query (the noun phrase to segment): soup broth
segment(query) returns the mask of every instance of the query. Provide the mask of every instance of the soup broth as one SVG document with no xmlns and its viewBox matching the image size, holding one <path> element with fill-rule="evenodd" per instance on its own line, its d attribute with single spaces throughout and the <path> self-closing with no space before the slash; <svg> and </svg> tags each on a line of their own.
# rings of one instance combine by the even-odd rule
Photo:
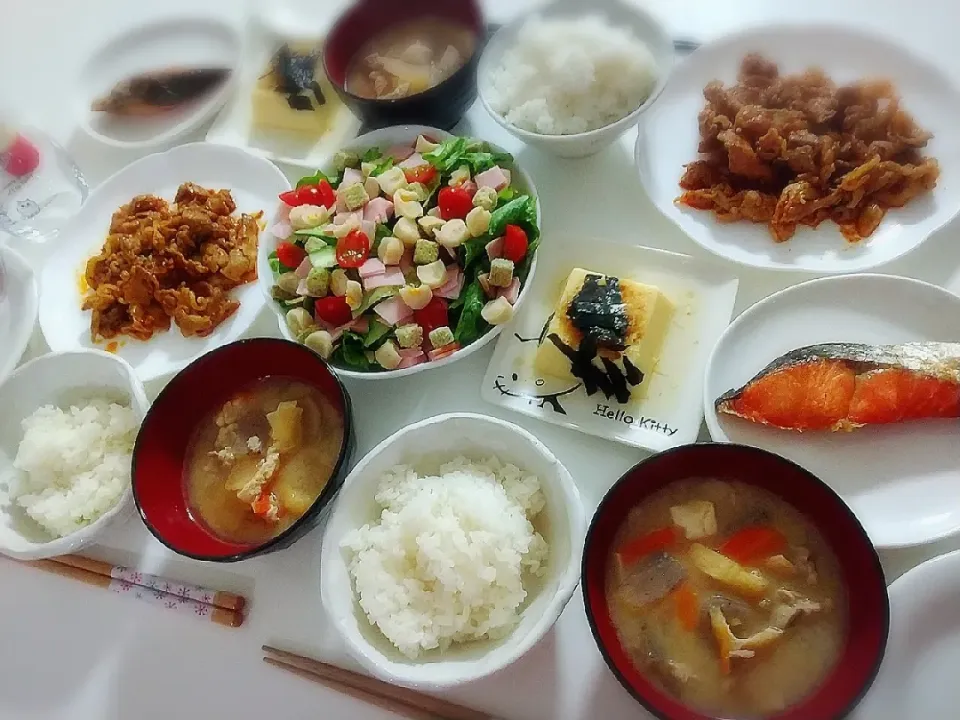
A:
<svg viewBox="0 0 960 720">
<path fill-rule="evenodd" d="M 651 681 L 681 702 L 704 713 L 730 718 L 760 718 L 785 710 L 811 693 L 835 666 L 846 638 L 847 600 L 838 561 L 817 529 L 799 511 L 771 493 L 743 483 L 703 479 L 677 482 L 649 497 L 634 509 L 619 530 L 608 562 L 606 597 L 619 638 L 635 666 Z"/>
<path fill-rule="evenodd" d="M 258 381 L 235 395 L 199 423 L 195 430 L 186 456 L 185 489 L 189 509 L 213 534 L 227 541 L 245 544 L 261 544 L 285 531 L 312 506 L 330 479 L 339 457 L 344 436 L 343 416 L 320 391 L 302 382 L 282 377 L 270 377 Z"/>
<path fill-rule="evenodd" d="M 441 83 L 462 67 L 473 54 L 476 44 L 474 32 L 465 26 L 450 20 L 434 17 L 422 17 L 408 22 L 378 34 L 365 43 L 353 58 L 347 70 L 345 87 L 348 92 L 369 99 L 398 99 L 421 93 Z"/>
</svg>

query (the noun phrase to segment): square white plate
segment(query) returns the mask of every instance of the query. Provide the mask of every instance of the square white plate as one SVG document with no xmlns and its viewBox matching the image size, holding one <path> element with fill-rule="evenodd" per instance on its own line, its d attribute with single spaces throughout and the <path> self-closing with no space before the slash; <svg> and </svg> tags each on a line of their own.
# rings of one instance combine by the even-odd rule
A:
<svg viewBox="0 0 960 720">
<path fill-rule="evenodd" d="M 656 452 L 696 440 L 703 419 L 702 390 L 705 364 L 712 347 L 732 317 L 739 279 L 719 264 L 661 250 L 584 238 L 545 242 L 539 249 L 537 275 L 529 296 L 512 325 L 502 333 L 484 379 L 481 395 L 485 400 L 541 420 Z M 676 305 L 658 365 L 645 398 L 622 405 L 599 392 L 589 397 L 578 382 L 538 376 L 533 372 L 533 361 L 542 327 L 553 310 L 569 272 L 576 267 L 657 286 Z"/>
</svg>

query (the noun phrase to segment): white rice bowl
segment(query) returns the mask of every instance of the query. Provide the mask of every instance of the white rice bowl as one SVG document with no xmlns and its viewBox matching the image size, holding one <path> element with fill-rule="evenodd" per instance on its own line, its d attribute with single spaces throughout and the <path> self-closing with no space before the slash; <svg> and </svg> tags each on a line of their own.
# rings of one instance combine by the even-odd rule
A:
<svg viewBox="0 0 960 720">
<path fill-rule="evenodd" d="M 348 476 L 326 525 L 320 561 L 320 589 L 324 608 L 352 654 L 370 673 L 389 682 L 410 687 L 439 690 L 481 678 L 505 667 L 529 650 L 554 624 L 579 583 L 579 570 L 586 519 L 576 486 L 566 469 L 532 434 L 506 421 L 474 414 L 454 413 L 427 419 L 400 430 L 368 453 Z M 402 546 L 393 548 L 387 543 L 394 538 L 420 536 L 419 562 L 452 585 L 437 592 L 420 593 L 423 570 L 408 565 L 402 587 L 398 586 L 390 571 L 378 566 L 381 559 L 388 564 L 408 554 Z M 409 632 L 408 643 L 418 647 L 416 659 L 400 651 L 367 616 L 371 607 L 377 614 L 405 605 L 405 614 L 388 627 Z M 473 521 L 486 526 L 469 528 L 484 533 L 492 527 L 499 541 L 491 543 L 479 536 L 453 550 L 444 545 Z M 374 553 L 359 586 L 361 593 L 372 592 L 372 598 L 358 598 L 352 568 L 359 543 Z M 383 524 L 384 504 L 401 503 L 410 517 L 393 519 L 381 537 L 372 527 Z M 449 591 L 482 564 L 485 568 L 465 594 Z M 463 480 L 462 487 L 431 500 L 429 493 L 438 489 L 441 474 L 445 484 Z M 466 596 L 473 598 L 469 612 L 457 616 Z M 446 513 L 455 511 L 461 520 L 452 523 Z M 490 567 L 497 568 L 497 577 L 491 582 Z M 492 509 L 504 514 L 494 520 Z"/>
</svg>

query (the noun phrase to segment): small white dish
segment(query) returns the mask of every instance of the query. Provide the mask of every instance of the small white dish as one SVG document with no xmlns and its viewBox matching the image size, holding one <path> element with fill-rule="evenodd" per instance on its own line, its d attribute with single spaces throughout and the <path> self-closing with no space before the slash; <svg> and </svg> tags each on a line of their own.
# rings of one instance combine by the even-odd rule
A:
<svg viewBox="0 0 960 720">
<path fill-rule="evenodd" d="M 294 134 L 261 132 L 252 126 L 252 94 L 258 80 L 283 41 L 309 40 L 311 36 L 303 37 L 305 28 L 316 30 L 314 24 L 303 24 L 296 35 L 277 35 L 278 31 L 293 29 L 285 25 L 294 22 L 294 10 L 283 5 L 272 4 L 257 21 L 248 26 L 246 50 L 237 75 L 237 89 L 222 112 L 216 118 L 206 134 L 207 142 L 241 148 L 269 160 L 313 171 L 358 134 L 361 123 L 331 89 L 330 101 L 338 104 L 337 118 L 330 130 L 315 140 L 306 140 Z M 267 25 L 267 31 L 258 26 Z"/>
<path fill-rule="evenodd" d="M 887 263 L 913 250 L 960 212 L 960 138 L 955 131 L 955 120 L 960 114 L 960 89 L 946 74 L 892 41 L 855 29 L 832 26 L 800 25 L 756 27 L 706 43 L 677 66 L 657 105 L 646 115 L 636 144 L 636 156 L 644 189 L 661 212 L 703 248 L 719 256 L 744 265 L 773 270 L 842 273 L 858 272 Z M 827 221 L 814 230 L 803 226 L 788 242 L 775 243 L 766 226 L 746 222 L 718 223 L 712 213 L 677 206 L 674 201 L 680 194 L 679 181 L 685 165 L 697 159 L 698 131 L 697 117 L 704 104 L 702 92 L 705 85 L 715 79 L 732 84 L 744 55 L 757 51 L 779 64 L 782 73 L 796 73 L 814 65 L 823 68 L 836 83 L 847 83 L 866 78 L 888 78 L 894 83 L 906 109 L 934 136 L 923 152 L 939 161 L 942 174 L 935 190 L 909 203 L 906 207 L 889 211 L 874 235 L 856 244 L 847 243 L 834 223 Z"/>
<path fill-rule="evenodd" d="M 35 327 L 38 311 L 38 285 L 34 274 L 28 263 L 18 254 L 6 246 L 0 245 L 0 339 L 0 383 L 16 367 L 26 348 Z"/>
<path fill-rule="evenodd" d="M 522 13 L 497 31 L 484 48 L 478 67 L 478 83 L 479 97 L 484 108 L 498 124 L 523 142 L 559 157 L 578 158 L 595 154 L 611 144 L 627 130 L 637 124 L 641 117 L 656 101 L 666 85 L 674 64 L 675 50 L 673 42 L 662 25 L 654 16 L 635 4 L 618 0 L 602 0 L 586 5 L 579 0 L 552 0 L 552 2 Z M 515 45 L 519 32 L 527 21 L 534 16 L 550 19 L 585 16 L 599 14 L 615 26 L 629 28 L 640 41 L 647 45 L 656 63 L 658 75 L 656 84 L 648 97 L 640 106 L 620 120 L 596 130 L 568 135 L 545 135 L 525 130 L 510 123 L 490 106 L 488 99 L 490 91 L 490 75 L 506 52 Z"/>
<path fill-rule="evenodd" d="M 529 432 L 502 420 L 469 413 L 453 413 L 433 417 L 404 428 L 380 443 L 357 464 L 345 481 L 323 535 L 320 587 L 324 608 L 345 641 L 351 654 L 371 673 L 387 682 L 430 690 L 448 688 L 484 677 L 511 664 L 536 644 L 557 620 L 579 583 L 580 563 L 586 526 L 586 518 L 577 487 L 560 461 Z M 540 521 L 550 548 L 547 574 L 525 604 L 518 624 L 504 639 L 453 646 L 441 654 L 418 661 L 407 660 L 372 626 L 355 599 L 346 553 L 339 544 L 347 533 L 380 517 L 373 495 L 383 472 L 401 462 L 430 469 L 459 455 L 478 460 L 494 455 L 538 477 L 547 502 Z"/>
<path fill-rule="evenodd" d="M 498 343 L 482 384 L 481 396 L 486 401 L 553 424 L 654 451 L 660 451 L 696 440 L 702 421 L 702 380 L 708 352 L 731 319 L 739 280 L 719 264 L 665 251 L 575 236 L 567 239 L 552 237 L 549 245 L 541 248 L 537 284 L 531 288 L 531 298 Z M 654 376 L 644 399 L 620 405 L 600 392 L 588 397 L 580 382 L 539 376 L 533 370 L 533 361 L 544 324 L 553 311 L 567 277 L 575 267 L 655 285 L 673 302 L 675 309 Z"/>
<path fill-rule="evenodd" d="M 148 156 L 122 169 L 95 189 L 68 228 L 63 231 L 58 248 L 42 270 L 39 321 L 44 336 L 52 351 L 96 347 L 90 337 L 90 312 L 81 309 L 81 281 L 87 260 L 99 253 L 105 241 L 113 212 L 139 194 L 154 194 L 172 201 L 180 184 L 190 181 L 207 188 L 225 188 L 231 191 L 239 213 L 264 212 L 265 219 L 271 217 L 277 206 L 278 195 L 290 188 L 289 181 L 272 163 L 237 149 L 201 143 L 178 146 L 166 152 Z M 264 298 L 255 281 L 233 290 L 232 295 L 241 302 L 239 309 L 207 337 L 183 337 L 175 325 L 145 342 L 125 337 L 118 339 L 116 352 L 133 366 L 141 380 L 145 382 L 174 373 L 209 350 L 237 339 L 246 332 L 262 310 Z M 261 232 L 261 244 L 267 235 Z"/>
<path fill-rule="evenodd" d="M 211 17 L 188 17 L 153 22 L 127 30 L 112 38 L 83 65 L 76 82 L 75 95 L 76 112 L 82 128 L 92 137 L 108 145 L 124 148 L 140 148 L 155 147 L 175 140 L 194 130 L 222 107 L 234 87 L 241 58 L 243 41 L 236 25 Z M 94 99 L 108 94 L 116 84 L 140 73 L 177 68 L 197 68 L 202 67 L 228 68 L 231 76 L 210 92 L 180 107 L 153 117 L 116 117 L 90 110 Z"/>
<path fill-rule="evenodd" d="M 879 344 L 932 341 L 954 341 L 960 338 L 960 298 L 941 288 L 912 279 L 866 273 L 813 280 L 785 289 L 755 304 L 736 319 L 717 342 L 707 366 L 703 402 L 707 426 L 713 440 L 757 446 L 791 459 L 830 484 L 853 509 L 875 545 L 880 548 L 903 547 L 929 542 L 960 532 L 960 497 L 956 494 L 960 475 L 960 445 L 957 441 L 956 421 L 924 421 L 862 428 L 849 433 L 800 433 L 778 430 L 734 417 L 718 416 L 713 403 L 723 392 L 742 386 L 771 361 L 790 350 L 813 344 L 832 342 Z"/>
<path fill-rule="evenodd" d="M 396 145 L 413 144 L 419 135 L 424 134 L 441 141 L 453 137 L 449 132 L 426 126 L 404 125 L 380 129 L 363 135 L 334 150 L 352 150 L 361 155 L 369 148 L 378 147 L 384 150 Z M 339 376 L 369 380 L 383 380 L 400 378 L 445 366 L 470 355 L 492 342 L 503 330 L 503 325 L 493 327 L 484 335 L 469 345 L 440 360 L 423 363 L 406 369 L 380 372 L 361 372 L 331 365 Z M 262 236 L 258 252 L 258 281 L 267 303 L 277 317 L 280 334 L 288 340 L 296 341 L 285 320 L 284 312 L 272 298 L 273 274 L 269 264 L 269 256 L 280 242 L 270 231 L 270 227 Z M 543 230 L 543 217 L 538 195 L 531 176 L 515 164 L 511 185 L 519 190 L 536 198 L 538 223 Z M 523 305 L 536 276 L 540 253 L 544 244 L 553 241 L 543 238 L 514 308 L 518 312 Z M 324 171 L 333 174 L 332 155 L 317 166 Z M 487 143 L 496 150 L 504 153 L 502 148 L 492 143 Z"/>
<path fill-rule="evenodd" d="M 907 572 L 890 585 L 889 592 L 891 610 L 890 629 L 886 653 L 876 681 L 852 717 L 858 720 L 902 720 L 906 718 L 945 719 L 955 717 L 960 699 L 960 685 L 956 682 L 955 669 L 960 663 L 960 605 L 956 602 L 960 594 L 960 550 L 928 560 Z"/>
<path fill-rule="evenodd" d="M 53 539 L 9 498 L 10 484 L 19 472 L 12 465 L 22 438 L 21 421 L 43 405 L 50 404 L 63 408 L 95 396 L 105 396 L 115 401 L 129 404 L 141 422 L 149 405 L 142 385 L 129 364 L 114 355 L 99 350 L 81 350 L 47 354 L 24 364 L 0 385 L 0 406 L 3 410 L 3 421 L 0 425 L 0 553 L 22 560 L 47 558 L 75 552 L 81 547 L 96 540 L 115 519 L 128 514 L 133 506 L 132 491 L 129 485 L 116 505 L 91 524 L 62 538 Z"/>
</svg>

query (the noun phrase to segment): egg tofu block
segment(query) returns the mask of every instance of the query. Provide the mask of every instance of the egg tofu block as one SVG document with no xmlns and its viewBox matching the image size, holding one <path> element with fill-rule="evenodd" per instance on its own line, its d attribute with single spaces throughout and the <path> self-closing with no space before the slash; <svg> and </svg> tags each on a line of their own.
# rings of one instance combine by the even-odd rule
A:
<svg viewBox="0 0 960 720">
<path fill-rule="evenodd" d="M 602 348 L 598 354 L 622 365 L 624 357 L 643 373 L 643 380 L 631 388 L 631 399 L 641 399 L 646 393 L 650 378 L 656 369 L 665 336 L 674 312 L 673 304 L 658 288 L 627 279 L 617 279 L 627 322 L 623 335 L 623 352 Z M 602 279 L 613 278 L 577 267 L 569 275 L 554 312 L 542 336 L 534 361 L 534 368 L 539 374 L 572 380 L 576 379 L 571 371 L 571 360 L 548 338 L 553 335 L 573 350 L 578 350 L 585 333 L 571 321 L 569 312 L 571 304 L 580 293 L 588 276 L 598 276 Z"/>
<path fill-rule="evenodd" d="M 329 129 L 334 120 L 340 101 L 326 77 L 319 51 L 311 44 L 288 45 L 274 56 L 266 70 L 258 80 L 251 97 L 253 126 L 260 130 L 297 134 L 302 136 L 319 137 Z M 301 90 L 290 93 L 282 88 L 295 81 L 306 86 Z M 291 78 L 281 77 L 281 69 L 297 74 Z M 319 90 L 323 103 L 319 102 L 315 88 Z"/>
</svg>

